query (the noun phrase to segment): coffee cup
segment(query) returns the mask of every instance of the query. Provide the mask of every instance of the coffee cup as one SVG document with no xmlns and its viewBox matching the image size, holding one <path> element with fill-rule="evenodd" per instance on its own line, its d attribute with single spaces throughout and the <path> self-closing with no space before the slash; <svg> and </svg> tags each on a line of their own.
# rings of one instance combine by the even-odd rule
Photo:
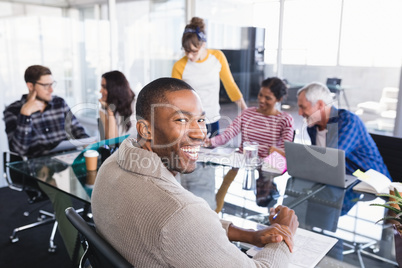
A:
<svg viewBox="0 0 402 268">
<path fill-rule="evenodd" d="M 86 178 L 86 182 L 85 184 L 86 186 L 91 188 L 94 185 L 97 173 L 97 171 L 95 170 L 89 170 L 88 172 L 87 170 Z"/>
<path fill-rule="evenodd" d="M 92 171 L 97 170 L 97 164 L 99 153 L 95 150 L 86 150 L 84 154 L 86 166 L 87 171 Z"/>
</svg>

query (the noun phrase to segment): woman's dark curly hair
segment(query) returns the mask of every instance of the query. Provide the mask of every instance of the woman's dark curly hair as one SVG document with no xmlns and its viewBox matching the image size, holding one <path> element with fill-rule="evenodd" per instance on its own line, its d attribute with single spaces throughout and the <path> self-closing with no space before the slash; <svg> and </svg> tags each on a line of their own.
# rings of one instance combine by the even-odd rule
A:
<svg viewBox="0 0 402 268">
<path fill-rule="evenodd" d="M 113 71 L 103 74 L 102 76 L 106 81 L 107 99 L 106 101 L 109 106 L 112 104 L 114 105 L 114 109 L 112 109 L 114 114 L 119 113 L 119 116 L 123 116 L 123 118 L 126 130 L 128 131 L 132 125 L 129 119 L 133 113 L 132 106 L 132 102 L 134 101 L 135 95 L 131 89 L 129 83 L 124 74 L 119 71 Z"/>
<path fill-rule="evenodd" d="M 284 83 L 282 79 L 275 77 L 265 79 L 261 84 L 261 87 L 268 88 L 269 88 L 279 102 L 281 99 L 281 98 L 287 94 L 287 87 L 285 83 Z"/>
</svg>

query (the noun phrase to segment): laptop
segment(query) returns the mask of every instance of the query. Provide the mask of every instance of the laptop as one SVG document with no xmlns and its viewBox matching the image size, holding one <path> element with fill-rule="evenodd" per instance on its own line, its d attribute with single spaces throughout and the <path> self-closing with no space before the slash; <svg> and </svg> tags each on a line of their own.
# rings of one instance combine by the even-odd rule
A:
<svg viewBox="0 0 402 268">
<path fill-rule="evenodd" d="M 345 152 L 339 149 L 329 148 L 311 145 L 302 144 L 290 142 L 285 142 L 285 147 L 288 173 L 290 176 L 303 179 L 344 188 L 348 187 L 352 184 L 357 181 L 357 178 L 351 175 L 345 175 Z"/>
</svg>

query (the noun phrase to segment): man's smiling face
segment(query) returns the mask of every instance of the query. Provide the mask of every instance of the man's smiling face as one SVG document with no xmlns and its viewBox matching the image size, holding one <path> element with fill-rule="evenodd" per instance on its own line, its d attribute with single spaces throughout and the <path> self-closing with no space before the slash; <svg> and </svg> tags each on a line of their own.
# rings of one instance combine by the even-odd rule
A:
<svg viewBox="0 0 402 268">
<path fill-rule="evenodd" d="M 198 158 L 198 153 L 205 139 L 207 131 L 205 121 L 205 114 L 198 96 L 193 90 L 181 90 L 164 93 L 168 104 L 159 104 L 153 107 L 151 115 L 152 129 L 152 141 L 151 143 L 152 151 L 156 153 L 171 172 L 175 172 L 188 173 L 193 171 L 196 167 L 196 162 Z"/>
</svg>

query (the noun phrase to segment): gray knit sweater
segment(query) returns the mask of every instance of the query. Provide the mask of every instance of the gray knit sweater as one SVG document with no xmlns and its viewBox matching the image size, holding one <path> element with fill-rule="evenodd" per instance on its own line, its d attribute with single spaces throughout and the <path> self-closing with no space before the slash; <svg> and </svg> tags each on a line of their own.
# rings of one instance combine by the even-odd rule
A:
<svg viewBox="0 0 402 268">
<path fill-rule="evenodd" d="M 130 262 L 136 267 L 184 267 L 287 267 L 290 253 L 288 248 L 284 242 L 266 245 L 253 259 L 249 258 L 227 239 L 228 222 L 221 221 L 218 216 L 203 199 L 195 196 L 180 185 L 174 177 L 163 165 L 159 157 L 154 153 L 139 148 L 134 139 L 126 139 L 115 154 L 108 158 L 99 170 L 92 196 L 92 209 L 98 232 Z"/>
</svg>

